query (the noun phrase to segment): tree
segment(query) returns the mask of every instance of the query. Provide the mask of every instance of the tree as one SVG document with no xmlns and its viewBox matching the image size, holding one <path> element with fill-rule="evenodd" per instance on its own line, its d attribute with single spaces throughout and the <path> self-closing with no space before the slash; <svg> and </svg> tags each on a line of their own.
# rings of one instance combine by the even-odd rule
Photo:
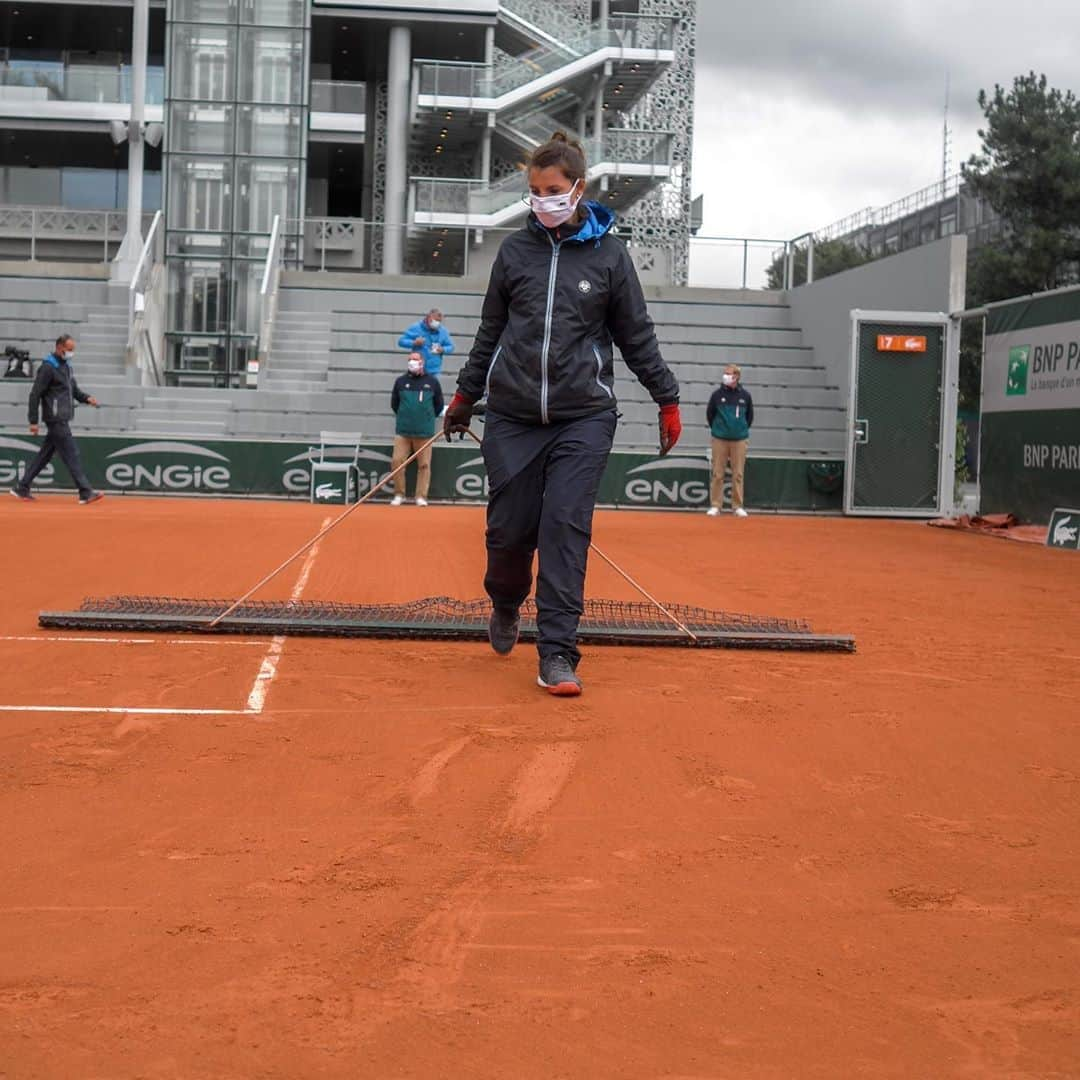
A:
<svg viewBox="0 0 1080 1080">
<path fill-rule="evenodd" d="M 839 239 L 815 242 L 814 253 L 814 279 L 817 280 L 859 266 L 871 260 L 871 256 L 855 245 Z M 805 284 L 807 276 L 807 250 L 805 246 L 800 246 L 795 249 L 792 286 Z M 768 289 L 782 289 L 784 285 L 784 256 L 782 252 L 773 261 L 766 272 Z"/>
<path fill-rule="evenodd" d="M 1048 88 L 1046 76 L 1032 73 L 1015 77 L 1011 91 L 996 84 L 992 96 L 982 89 L 977 100 L 986 118 L 986 127 L 978 131 L 983 148 L 962 167 L 964 178 L 974 193 L 985 198 L 1002 219 L 1005 233 L 1000 241 L 974 252 L 969 273 L 968 304 L 974 305 L 1074 283 L 1080 263 L 1080 103 L 1072 93 Z"/>
</svg>

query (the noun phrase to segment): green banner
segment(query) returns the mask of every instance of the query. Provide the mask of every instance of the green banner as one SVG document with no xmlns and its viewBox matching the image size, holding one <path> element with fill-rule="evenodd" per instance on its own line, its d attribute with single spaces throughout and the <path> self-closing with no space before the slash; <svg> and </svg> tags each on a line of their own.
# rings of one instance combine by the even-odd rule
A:
<svg viewBox="0 0 1080 1080">
<path fill-rule="evenodd" d="M 90 483 L 101 490 L 176 494 L 310 497 L 309 442 L 80 435 L 78 441 Z M 703 509 L 709 505 L 710 466 L 705 456 L 677 455 L 661 458 L 651 454 L 612 453 L 600 490 L 599 504 L 620 507 Z M 839 511 L 842 499 L 842 466 L 841 462 L 751 457 L 746 466 L 746 503 L 752 509 Z M 479 446 L 439 443 L 433 453 L 430 498 L 437 501 L 484 501 L 487 495 L 487 481 Z M 14 433 L 0 434 L 0 488 L 14 486 L 36 453 L 41 439 Z M 364 444 L 359 451 L 359 495 L 363 495 L 390 470 L 392 447 L 386 444 Z M 71 490 L 71 482 L 65 467 L 56 458 L 34 481 L 38 490 Z M 318 487 L 327 502 L 341 499 L 340 483 L 320 475 Z M 354 451 L 342 448 L 327 452 L 334 461 L 351 460 Z M 413 491 L 414 467 L 409 467 L 408 490 Z M 725 483 L 725 506 L 730 504 L 730 484 Z M 381 492 L 376 498 L 390 498 L 390 492 Z"/>
<path fill-rule="evenodd" d="M 983 513 L 1012 512 L 1025 522 L 1046 523 L 1055 507 L 1080 505 L 1080 410 L 1046 410 L 1025 412 L 992 412 L 983 415 L 980 442 L 980 508 Z"/>
</svg>

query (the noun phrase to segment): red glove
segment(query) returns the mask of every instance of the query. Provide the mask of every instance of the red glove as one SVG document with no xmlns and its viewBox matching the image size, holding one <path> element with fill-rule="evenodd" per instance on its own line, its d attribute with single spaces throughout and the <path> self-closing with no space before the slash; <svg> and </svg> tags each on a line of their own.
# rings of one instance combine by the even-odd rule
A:
<svg viewBox="0 0 1080 1080">
<path fill-rule="evenodd" d="M 473 403 L 465 398 L 460 392 L 456 392 L 446 410 L 444 421 L 444 434 L 447 442 L 451 441 L 451 434 L 457 432 L 464 432 L 468 430 L 473 411 Z"/>
<path fill-rule="evenodd" d="M 660 455 L 664 456 L 675 446 L 682 432 L 681 416 L 678 402 L 660 406 L 659 417 L 660 447 Z"/>
</svg>

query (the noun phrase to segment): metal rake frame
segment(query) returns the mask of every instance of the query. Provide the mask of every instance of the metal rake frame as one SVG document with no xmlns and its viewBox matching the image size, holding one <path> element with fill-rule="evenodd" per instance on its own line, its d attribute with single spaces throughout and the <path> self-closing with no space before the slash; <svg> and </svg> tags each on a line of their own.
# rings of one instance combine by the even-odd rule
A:
<svg viewBox="0 0 1080 1080">
<path fill-rule="evenodd" d="M 162 597 L 115 596 L 86 599 L 77 611 L 40 612 L 39 625 L 46 628 L 212 634 L 275 635 L 485 641 L 491 606 L 488 600 L 463 601 L 443 596 L 398 603 L 356 604 L 314 601 L 245 601 L 223 618 L 232 601 Z M 675 603 L 666 606 L 694 635 L 690 637 L 649 603 L 586 599 L 577 638 L 587 644 L 736 648 L 854 652 L 855 640 L 849 636 L 814 634 L 806 621 L 715 611 Z M 521 608 L 521 640 L 530 641 L 537 637 L 535 601 L 529 599 Z"/>
</svg>

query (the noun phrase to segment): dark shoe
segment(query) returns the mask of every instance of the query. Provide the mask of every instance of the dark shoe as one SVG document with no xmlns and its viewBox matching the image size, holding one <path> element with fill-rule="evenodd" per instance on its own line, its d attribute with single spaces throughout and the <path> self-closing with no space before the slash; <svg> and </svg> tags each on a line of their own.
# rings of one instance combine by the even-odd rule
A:
<svg viewBox="0 0 1080 1080">
<path fill-rule="evenodd" d="M 21 501 L 36 501 L 36 497 L 28 492 L 24 493 L 16 489 L 11 489 L 10 494 Z"/>
<path fill-rule="evenodd" d="M 106 496 L 101 492 L 91 492 L 87 497 L 80 497 L 79 502 L 80 505 L 86 505 L 101 500 Z"/>
<path fill-rule="evenodd" d="M 537 682 L 539 686 L 546 689 L 552 694 L 558 696 L 579 696 L 582 692 L 582 683 L 568 659 L 562 653 L 549 657 L 540 659 L 539 672 Z"/>
<path fill-rule="evenodd" d="M 509 654 L 517 642 L 519 637 L 520 617 L 519 610 L 494 607 L 489 619 L 488 636 L 493 650 L 498 654 L 504 656 Z"/>
</svg>

